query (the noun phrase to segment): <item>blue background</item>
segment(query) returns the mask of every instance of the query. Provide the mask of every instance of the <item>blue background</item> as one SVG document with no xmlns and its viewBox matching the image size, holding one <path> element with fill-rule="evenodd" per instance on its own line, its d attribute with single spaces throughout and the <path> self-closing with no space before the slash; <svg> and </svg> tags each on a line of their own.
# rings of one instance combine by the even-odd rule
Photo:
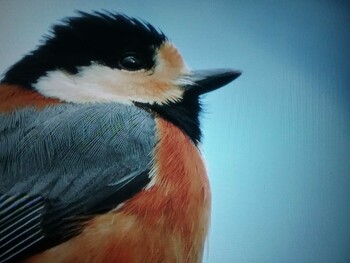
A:
<svg viewBox="0 0 350 263">
<path fill-rule="evenodd" d="M 0 8 L 0 71 L 4 72 L 6 68 L 35 46 L 51 24 L 64 17 L 72 15 L 75 9 L 88 11 L 105 9 L 118 11 L 147 20 L 164 31 L 179 48 L 190 67 L 194 69 L 228 67 L 243 70 L 243 75 L 233 83 L 204 97 L 204 113 L 202 119 L 204 137 L 203 148 L 208 164 L 213 195 L 212 224 L 204 262 L 280 263 L 285 262 L 350 263 L 350 5 L 344 1 L 174 1 L 37 1 L 1 0 Z"/>
</svg>

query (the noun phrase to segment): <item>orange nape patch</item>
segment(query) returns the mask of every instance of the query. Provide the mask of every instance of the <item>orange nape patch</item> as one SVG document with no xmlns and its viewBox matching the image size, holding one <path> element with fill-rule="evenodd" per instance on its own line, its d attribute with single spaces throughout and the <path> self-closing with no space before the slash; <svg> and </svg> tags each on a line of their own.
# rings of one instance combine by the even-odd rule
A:
<svg viewBox="0 0 350 263">
<path fill-rule="evenodd" d="M 161 119 L 157 119 L 158 137 L 159 141 L 155 150 L 155 164 L 152 174 L 152 180 L 151 185 L 126 202 L 119 208 L 106 214 L 98 216 L 91 220 L 81 234 L 57 246 L 31 258 L 26 262 L 72 262 L 76 263 L 81 262 L 150 263 L 201 263 L 210 217 L 211 194 L 204 164 L 197 148 L 188 137 L 172 124 Z"/>
<path fill-rule="evenodd" d="M 36 107 L 40 109 L 46 106 L 55 104 L 59 104 L 60 102 L 59 100 L 45 97 L 39 93 L 33 90 L 28 89 L 17 85 L 12 85 L 2 84 L 0 87 L 0 112 L 9 112 L 16 109 L 25 107 L 32 106 Z"/>
</svg>

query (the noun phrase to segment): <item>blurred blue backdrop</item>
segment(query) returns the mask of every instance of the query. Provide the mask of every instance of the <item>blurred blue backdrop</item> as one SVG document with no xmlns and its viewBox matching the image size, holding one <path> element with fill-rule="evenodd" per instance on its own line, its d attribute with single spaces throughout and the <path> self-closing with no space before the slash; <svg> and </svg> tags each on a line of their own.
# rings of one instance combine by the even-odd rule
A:
<svg viewBox="0 0 350 263">
<path fill-rule="evenodd" d="M 104 9 L 117 11 L 147 20 L 164 31 L 179 48 L 190 67 L 194 69 L 228 67 L 243 70 L 243 75 L 231 84 L 203 98 L 204 112 L 202 119 L 204 137 L 203 148 L 208 164 L 213 195 L 212 224 L 204 261 L 208 263 L 261 263 L 276 263 L 287 262 L 350 263 L 350 5 L 345 1 L 191 1 L 86 1 L 0 0 L 0 68 L 1 72 L 34 47 L 50 25 L 63 17 L 73 15 L 76 9 L 87 11 Z"/>
</svg>

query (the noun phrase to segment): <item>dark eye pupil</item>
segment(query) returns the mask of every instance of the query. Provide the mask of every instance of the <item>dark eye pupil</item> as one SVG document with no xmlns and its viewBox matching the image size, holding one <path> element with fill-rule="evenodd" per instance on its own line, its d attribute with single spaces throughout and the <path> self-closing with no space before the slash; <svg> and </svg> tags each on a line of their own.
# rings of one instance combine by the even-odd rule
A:
<svg viewBox="0 0 350 263">
<path fill-rule="evenodd" d="M 142 59 L 138 56 L 134 54 L 130 54 L 121 58 L 120 63 L 121 68 L 126 70 L 133 71 L 139 70 L 143 68 L 144 68 L 144 63 Z"/>
</svg>

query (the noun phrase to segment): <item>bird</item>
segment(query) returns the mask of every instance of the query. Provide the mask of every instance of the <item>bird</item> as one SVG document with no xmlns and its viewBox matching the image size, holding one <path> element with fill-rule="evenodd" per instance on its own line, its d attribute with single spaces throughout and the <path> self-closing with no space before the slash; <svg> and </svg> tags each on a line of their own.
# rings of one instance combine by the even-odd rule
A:
<svg viewBox="0 0 350 263">
<path fill-rule="evenodd" d="M 224 86 L 240 76 L 241 71 L 229 69 L 193 70 L 188 67 L 179 51 L 160 29 L 141 19 L 110 11 L 98 11 L 88 12 L 77 11 L 76 15 L 64 19 L 52 26 L 50 31 L 36 48 L 10 67 L 3 75 L 0 86 L 0 262 L 52 262 L 185 263 L 198 263 L 202 261 L 211 215 L 211 193 L 206 167 L 201 150 L 200 114 L 202 109 L 200 99 L 202 95 Z"/>
</svg>

